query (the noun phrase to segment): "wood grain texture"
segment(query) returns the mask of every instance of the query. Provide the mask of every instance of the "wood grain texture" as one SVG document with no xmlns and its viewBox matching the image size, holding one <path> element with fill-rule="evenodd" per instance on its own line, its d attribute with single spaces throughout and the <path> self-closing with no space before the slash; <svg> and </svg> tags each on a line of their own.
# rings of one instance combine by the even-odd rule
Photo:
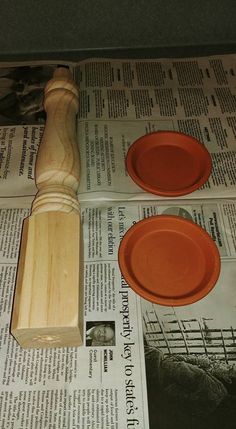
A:
<svg viewBox="0 0 236 429">
<path fill-rule="evenodd" d="M 54 74 L 54 78 L 50 80 L 46 86 L 45 91 L 44 105 L 47 113 L 47 120 L 41 144 L 40 144 L 37 156 L 35 176 L 36 185 L 39 191 L 33 203 L 32 212 L 35 213 L 52 210 L 70 212 L 79 210 L 79 206 L 76 194 L 78 188 L 80 176 L 80 167 L 79 154 L 76 137 L 76 116 L 78 109 L 78 92 L 77 88 L 72 80 L 68 69 L 62 68 L 57 68 Z"/>
<path fill-rule="evenodd" d="M 52 347 L 77 346 L 82 344 L 83 320 L 83 298 L 82 271 L 80 261 L 81 257 L 80 222 L 79 205 L 76 195 L 79 182 L 79 158 L 76 140 L 75 120 L 78 107 L 78 96 L 77 89 L 67 69 L 60 69 L 56 71 L 53 78 L 45 88 L 45 108 L 47 112 L 47 120 L 42 141 L 40 145 L 36 162 L 36 184 L 39 190 L 33 203 L 31 216 L 24 220 L 15 294 L 12 317 L 11 332 L 22 347 Z"/>
</svg>

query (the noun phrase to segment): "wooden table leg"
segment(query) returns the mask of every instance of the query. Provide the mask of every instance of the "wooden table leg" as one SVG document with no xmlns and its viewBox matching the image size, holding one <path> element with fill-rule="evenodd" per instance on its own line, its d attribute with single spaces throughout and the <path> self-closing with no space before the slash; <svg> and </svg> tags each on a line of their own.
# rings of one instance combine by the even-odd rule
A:
<svg viewBox="0 0 236 429">
<path fill-rule="evenodd" d="M 76 194 L 78 187 L 80 175 L 79 155 L 76 137 L 76 116 L 78 109 L 78 91 L 68 69 L 61 67 L 55 70 L 53 79 L 49 81 L 45 89 L 45 99 L 44 104 L 47 115 L 45 130 L 39 149 L 36 162 L 36 183 L 38 192 L 32 206 L 31 216 L 24 220 L 12 317 L 11 332 L 22 347 L 52 347 L 77 346 L 82 344 L 82 332 L 83 299 L 82 272 L 80 262 L 81 234 L 79 205 Z"/>
</svg>

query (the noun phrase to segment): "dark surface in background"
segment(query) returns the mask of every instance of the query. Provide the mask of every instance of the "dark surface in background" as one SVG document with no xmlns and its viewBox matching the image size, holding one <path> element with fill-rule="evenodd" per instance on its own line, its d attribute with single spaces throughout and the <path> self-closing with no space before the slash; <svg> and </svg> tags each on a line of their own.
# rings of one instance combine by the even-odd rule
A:
<svg viewBox="0 0 236 429">
<path fill-rule="evenodd" d="M 151 57 L 205 55 L 209 54 L 232 53 L 236 51 L 236 0 L 230 0 L 107 0 L 26 0 L 22 1 L 12 0 L 0 0 L 0 61 L 7 61 L 53 59 L 78 60 L 90 57 Z"/>
</svg>

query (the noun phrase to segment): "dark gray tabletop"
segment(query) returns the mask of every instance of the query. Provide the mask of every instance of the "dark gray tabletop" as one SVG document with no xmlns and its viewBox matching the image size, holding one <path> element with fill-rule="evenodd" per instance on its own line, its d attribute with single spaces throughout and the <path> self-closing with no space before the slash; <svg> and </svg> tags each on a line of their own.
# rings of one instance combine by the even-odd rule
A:
<svg viewBox="0 0 236 429">
<path fill-rule="evenodd" d="M 236 52 L 236 0 L 135 0 L 63 0 L 0 0 L 0 61 L 51 59 L 66 59 L 77 60 L 90 57 L 128 57 L 179 56 L 202 55 L 213 53 Z"/>
</svg>

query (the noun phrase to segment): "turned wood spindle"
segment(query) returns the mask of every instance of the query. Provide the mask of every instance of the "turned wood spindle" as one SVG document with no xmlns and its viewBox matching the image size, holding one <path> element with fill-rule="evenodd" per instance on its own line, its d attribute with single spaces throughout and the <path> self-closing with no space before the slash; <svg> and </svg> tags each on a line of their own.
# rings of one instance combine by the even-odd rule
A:
<svg viewBox="0 0 236 429">
<path fill-rule="evenodd" d="M 80 175 L 79 156 L 76 138 L 76 116 L 78 109 L 78 91 L 68 69 L 61 67 L 55 70 L 53 78 L 46 84 L 44 104 L 47 116 L 43 137 L 37 153 L 35 179 L 38 192 L 33 202 L 31 214 L 28 218 L 24 220 L 12 317 L 11 332 L 22 347 L 48 347 L 77 346 L 82 343 L 82 316 L 83 312 L 82 291 L 82 272 L 80 262 L 80 220 L 79 205 L 76 194 L 78 188 Z"/>
</svg>

